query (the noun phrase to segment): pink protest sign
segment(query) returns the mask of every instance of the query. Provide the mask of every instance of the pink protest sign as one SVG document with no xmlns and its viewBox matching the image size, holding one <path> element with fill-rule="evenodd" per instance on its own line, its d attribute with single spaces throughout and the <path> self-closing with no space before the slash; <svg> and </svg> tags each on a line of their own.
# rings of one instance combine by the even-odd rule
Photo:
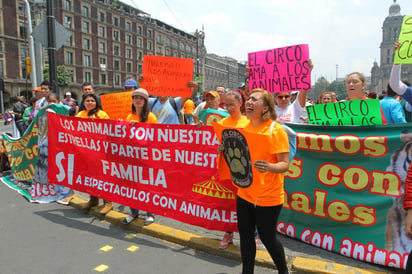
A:
<svg viewBox="0 0 412 274">
<path fill-rule="evenodd" d="M 249 78 L 249 86 L 250 90 L 257 88 L 261 88 L 266 90 L 271 93 L 300 90 L 311 90 L 311 70 L 309 66 L 309 48 L 307 44 L 303 44 L 299 45 L 273 49 L 250 53 L 248 54 Z"/>
</svg>

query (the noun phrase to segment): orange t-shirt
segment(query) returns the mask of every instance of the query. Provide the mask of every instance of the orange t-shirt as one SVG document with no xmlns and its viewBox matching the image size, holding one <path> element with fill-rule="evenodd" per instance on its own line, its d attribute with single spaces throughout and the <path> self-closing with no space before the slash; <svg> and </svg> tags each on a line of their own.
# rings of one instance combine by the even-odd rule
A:
<svg viewBox="0 0 412 274">
<path fill-rule="evenodd" d="M 185 103 L 184 104 L 183 108 L 184 110 L 184 114 L 192 114 L 195 108 L 195 104 L 194 103 L 191 99 L 187 99 Z"/>
<path fill-rule="evenodd" d="M 284 173 L 260 172 L 254 168 L 252 162 L 253 182 L 248 188 L 239 188 L 237 195 L 243 199 L 255 205 L 262 206 L 276 206 L 284 203 Z M 254 128 L 250 122 L 244 129 L 245 132 L 268 136 L 270 140 L 270 149 L 266 146 L 258 144 L 249 145 L 250 152 L 253 156 L 254 159 L 264 159 L 271 163 L 277 163 L 277 159 L 276 154 L 289 152 L 289 146 L 287 133 L 279 123 L 276 123 L 272 131 L 272 138 L 269 137 L 270 133 L 270 126 L 273 120 L 269 120 Z"/>
<path fill-rule="evenodd" d="M 78 112 L 76 116 L 76 117 L 85 118 L 95 118 L 106 119 L 110 119 L 108 114 L 105 112 L 101 110 L 100 109 L 97 113 L 97 116 L 96 114 L 91 117 L 88 116 L 88 111 L 84 110 L 83 110 L 79 112 Z"/>
<path fill-rule="evenodd" d="M 150 112 L 149 112 L 147 121 L 145 122 L 148 123 L 153 123 L 157 124 L 158 123 L 158 119 L 156 117 L 154 113 Z M 140 117 L 133 113 L 131 113 L 126 117 L 126 121 L 134 121 L 139 122 L 141 121 Z"/>
<path fill-rule="evenodd" d="M 222 119 L 217 123 L 219 123 L 226 127 L 231 128 L 244 128 L 249 122 L 249 121 L 246 116 L 242 115 L 239 119 L 234 119 L 230 116 L 227 117 Z"/>
</svg>

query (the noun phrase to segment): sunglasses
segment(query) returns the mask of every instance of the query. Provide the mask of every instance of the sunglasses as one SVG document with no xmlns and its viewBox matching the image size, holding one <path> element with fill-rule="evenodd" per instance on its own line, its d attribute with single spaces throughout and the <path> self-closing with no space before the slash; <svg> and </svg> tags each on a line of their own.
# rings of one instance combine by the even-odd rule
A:
<svg viewBox="0 0 412 274">
<path fill-rule="evenodd" d="M 277 95 L 276 97 L 280 99 L 286 99 L 290 98 L 290 95 Z"/>
</svg>

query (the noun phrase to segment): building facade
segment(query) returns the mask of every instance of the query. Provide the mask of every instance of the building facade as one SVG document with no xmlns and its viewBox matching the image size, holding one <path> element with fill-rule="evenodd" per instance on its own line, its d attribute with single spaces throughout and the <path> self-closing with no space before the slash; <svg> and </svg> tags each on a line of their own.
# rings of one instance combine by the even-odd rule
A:
<svg viewBox="0 0 412 274">
<path fill-rule="evenodd" d="M 371 79 L 369 89 L 376 91 L 380 94 L 382 91 L 387 89 L 387 85 L 389 81 L 394 57 L 393 50 L 394 42 L 398 39 L 404 15 L 401 15 L 401 8 L 399 4 L 395 0 L 393 4 L 389 7 L 389 15 L 385 18 L 382 29 L 382 41 L 380 45 L 380 65 L 375 61 L 371 70 Z M 402 80 L 412 83 L 412 65 L 402 65 Z"/>
</svg>

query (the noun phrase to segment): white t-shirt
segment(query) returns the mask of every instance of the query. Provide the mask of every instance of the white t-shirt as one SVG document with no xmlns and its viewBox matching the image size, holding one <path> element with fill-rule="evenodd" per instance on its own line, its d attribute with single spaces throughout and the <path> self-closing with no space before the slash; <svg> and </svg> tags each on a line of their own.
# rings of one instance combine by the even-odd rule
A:
<svg viewBox="0 0 412 274">
<path fill-rule="evenodd" d="M 286 108 L 284 109 L 280 108 L 276 104 L 275 109 L 277 116 L 277 120 L 278 122 L 297 123 L 302 123 L 304 122 L 300 119 L 303 115 L 303 117 L 307 117 L 307 114 L 305 108 L 301 106 L 298 100 L 296 99 L 295 101 Z"/>
</svg>

